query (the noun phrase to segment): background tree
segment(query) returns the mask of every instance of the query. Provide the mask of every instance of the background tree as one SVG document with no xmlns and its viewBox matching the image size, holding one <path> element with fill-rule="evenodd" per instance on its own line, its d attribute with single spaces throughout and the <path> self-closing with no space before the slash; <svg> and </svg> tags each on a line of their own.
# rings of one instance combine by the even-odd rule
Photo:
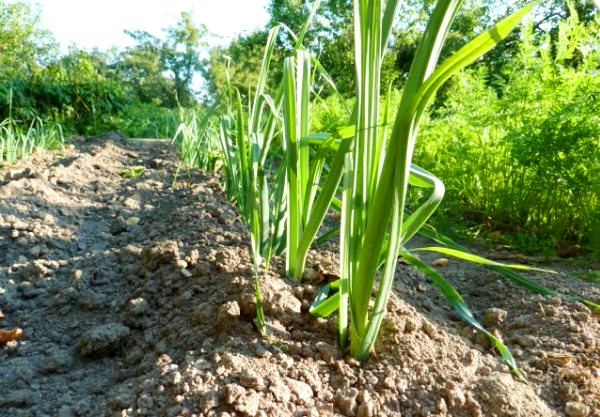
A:
<svg viewBox="0 0 600 417">
<path fill-rule="evenodd" d="M 193 105 L 196 101 L 192 88 L 193 77 L 203 67 L 199 55 L 206 45 L 204 38 L 207 32 L 204 26 L 195 26 L 190 13 L 184 12 L 175 26 L 164 29 L 165 38 L 164 40 L 145 31 L 125 31 L 136 42 L 135 46 L 126 49 L 122 54 L 118 66 L 122 74 L 133 86 L 140 101 L 144 103 L 151 103 L 161 106 L 174 107 L 179 104 L 185 107 Z"/>
<path fill-rule="evenodd" d="M 204 68 L 202 73 L 205 80 L 209 94 L 215 97 L 224 90 L 227 83 L 227 72 L 229 72 L 230 81 L 232 85 L 238 88 L 242 94 L 246 94 L 249 88 L 255 86 L 258 80 L 259 71 L 266 41 L 268 36 L 268 32 L 264 30 L 257 30 L 247 35 L 242 35 L 233 40 L 229 46 L 213 48 L 209 53 L 209 57 Z M 281 71 L 279 66 L 274 65 L 273 71 Z M 270 78 L 272 79 L 279 79 L 278 75 Z M 275 61 L 280 62 L 280 58 Z"/>
<path fill-rule="evenodd" d="M 199 56 L 201 51 L 207 45 L 204 39 L 207 33 L 205 25 L 196 26 L 189 12 L 182 12 L 179 20 L 176 25 L 165 29 L 166 39 L 162 44 L 161 55 L 161 60 L 165 70 L 171 73 L 174 81 L 174 86 L 178 101 L 181 105 L 186 106 L 192 105 L 195 101 L 194 95 L 191 88 L 194 75 L 202 68 L 202 63 Z"/>
<path fill-rule="evenodd" d="M 158 106 L 176 107 L 176 92 L 173 80 L 164 75 L 165 69 L 161 59 L 162 41 L 158 38 L 145 31 L 125 31 L 136 42 L 135 46 L 127 48 L 122 52 L 116 65 L 121 76 L 131 85 L 138 100 L 143 103 L 151 103 Z"/>
<path fill-rule="evenodd" d="M 31 116 L 35 113 L 31 99 L 26 93 L 27 87 L 32 81 L 34 76 L 42 70 L 45 63 L 49 62 L 57 54 L 57 45 L 50 33 L 41 28 L 39 10 L 23 2 L 9 2 L 0 0 L 0 62 L 0 119 L 9 116 L 11 106 L 17 114 L 12 114 L 18 116 Z"/>
</svg>

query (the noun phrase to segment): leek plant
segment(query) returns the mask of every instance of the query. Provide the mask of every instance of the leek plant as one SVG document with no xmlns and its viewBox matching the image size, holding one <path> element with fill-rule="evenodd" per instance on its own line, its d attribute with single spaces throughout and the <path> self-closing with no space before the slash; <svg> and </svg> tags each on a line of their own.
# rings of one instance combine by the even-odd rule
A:
<svg viewBox="0 0 600 417">
<path fill-rule="evenodd" d="M 409 218 L 405 219 L 404 211 L 413 151 L 420 118 L 428 102 L 444 81 L 487 51 L 508 34 L 530 7 L 520 10 L 468 44 L 437 68 L 437 63 L 444 41 L 461 1 L 438 1 L 422 37 L 407 79 L 392 130 L 388 139 L 378 135 L 376 128 L 379 115 L 379 77 L 382 61 L 391 31 L 398 0 L 389 0 L 384 4 L 379 0 L 355 0 L 355 56 L 357 77 L 358 113 L 354 147 L 348 158 L 342 215 L 340 305 L 340 342 L 344 344 L 349 329 L 351 354 L 361 360 L 366 359 L 374 343 L 382 320 L 394 277 L 398 253 L 411 236 L 425 223 L 441 199 L 443 189 L 440 182 L 425 174 L 434 183 L 434 194 L 430 200 Z M 384 264 L 374 306 L 369 308 L 374 281 L 382 259 Z"/>
<path fill-rule="evenodd" d="M 314 78 L 318 74 L 335 90 L 335 86 L 324 69 L 319 65 L 318 61 L 305 50 L 297 49 L 295 57 L 287 57 L 284 63 L 283 82 L 283 141 L 282 146 L 285 153 L 286 185 L 285 196 L 287 204 L 285 216 L 286 224 L 286 274 L 298 280 L 302 277 L 308 251 L 316 236 L 319 229 L 332 202 L 343 172 L 344 155 L 351 143 L 347 140 L 342 146 L 345 152 L 340 152 L 339 139 L 332 135 L 320 133 L 310 134 L 310 102 Z M 326 166 L 326 155 L 336 150 L 339 156 L 330 167 Z M 321 179 L 324 172 L 329 174 L 321 187 Z M 314 65 L 315 71 L 310 71 Z"/>
<path fill-rule="evenodd" d="M 214 114 L 214 107 L 205 112 L 202 118 L 195 110 L 180 109 L 180 123 L 172 140 L 179 150 L 180 160 L 176 169 L 173 179 L 172 187 L 174 187 L 180 171 L 184 167 L 195 167 L 205 171 L 215 172 L 219 170 L 223 158 L 217 137 L 217 129 Z"/>
<path fill-rule="evenodd" d="M 271 257 L 286 250 L 289 275 L 296 275 L 290 265 L 295 265 L 296 248 L 301 242 L 303 235 L 302 231 L 312 209 L 312 203 L 324 163 L 323 151 L 317 154 L 314 163 L 309 166 L 309 153 L 305 139 L 308 132 L 308 118 L 312 79 L 311 65 L 316 66 L 327 80 L 327 75 L 314 58 L 303 49 L 302 42 L 321 1 L 316 1 L 298 37 L 281 23 L 270 30 L 264 53 L 257 85 L 251 93 L 247 109 L 243 106 L 240 91 L 230 85 L 227 72 L 227 90 L 224 95 L 224 112 L 220 115 L 219 137 L 225 173 L 225 189 L 230 199 L 236 202 L 241 216 L 250 229 L 254 264 L 255 292 L 257 304 L 257 324 L 262 334 L 267 332 L 260 301 L 260 290 L 258 282 L 258 269 L 263 262 L 268 266 Z M 284 77 L 273 95 L 267 93 L 267 82 L 276 42 L 281 31 L 286 31 L 292 39 L 297 56 L 296 60 L 289 58 L 285 61 Z M 321 209 L 323 219 L 329 204 L 322 197 Z M 314 235 L 321 223 L 313 222 Z M 277 147 L 277 138 L 282 138 L 281 146 Z M 310 244 L 303 246 L 305 253 Z"/>
<path fill-rule="evenodd" d="M 16 120 L 10 117 L 0 122 L 0 165 L 4 163 L 12 164 L 24 156 L 34 152 L 38 149 L 53 149 L 62 148 L 64 144 L 64 138 L 61 126 L 57 124 L 46 125 L 41 119 L 37 118 L 30 123 L 28 128 L 25 128 Z"/>
<path fill-rule="evenodd" d="M 253 92 L 253 99 L 245 112 L 240 92 L 228 82 L 227 90 L 224 95 L 224 111 L 219 118 L 219 142 L 222 154 L 225 173 L 225 189 L 229 198 L 237 204 L 241 217 L 249 227 L 254 264 L 254 282 L 256 305 L 256 323 L 261 334 L 266 335 L 266 324 L 262 307 L 258 275 L 260 266 L 265 259 L 267 264 L 270 258 L 283 244 L 283 228 L 281 220 L 284 209 L 283 185 L 281 169 L 275 169 L 270 178 L 275 178 L 275 186 L 271 188 L 267 178 L 269 167 L 269 150 L 278 131 L 278 104 L 280 98 L 274 98 L 265 91 L 275 44 L 281 28 L 277 26 L 270 31 L 262 62 L 262 67 L 257 86 Z"/>
<path fill-rule="evenodd" d="M 429 276 L 457 313 L 468 323 L 486 335 L 519 378 L 525 381 L 512 355 L 503 343 L 477 322 L 454 287 L 432 268 L 420 261 L 412 251 L 433 251 L 490 266 L 520 285 L 543 294 L 562 295 L 535 284 L 508 268 L 535 269 L 517 265 L 503 265 L 479 257 L 459 247 L 430 247 L 407 251 L 404 246 L 414 234 L 420 231 L 439 204 L 444 194 L 444 184 L 433 175 L 411 163 L 420 120 L 429 102 L 443 83 L 463 68 L 487 52 L 508 35 L 533 6 L 529 5 L 515 12 L 472 40 L 439 65 L 438 59 L 451 24 L 462 2 L 458 0 L 438 0 L 422 37 L 406 81 L 391 130 L 378 126 L 380 114 L 380 69 L 390 36 L 394 15 L 400 0 L 355 0 L 355 60 L 357 79 L 357 99 L 354 134 L 344 168 L 340 246 L 340 281 L 329 286 L 338 290 L 329 300 L 322 292 L 313 308 L 313 314 L 324 315 L 331 312 L 334 305 L 338 310 L 338 338 L 341 346 L 349 345 L 350 354 L 360 360 L 365 360 L 373 347 L 385 312 L 395 273 L 398 255 Z M 408 185 L 431 189 L 430 197 L 408 216 L 405 212 Z M 577 299 L 596 309 L 600 306 L 585 300 Z"/>
<path fill-rule="evenodd" d="M 262 62 L 262 68 L 256 88 L 252 92 L 252 99 L 247 108 L 242 103 L 242 97 L 238 89 L 228 84 L 223 106 L 226 111 L 220 116 L 219 139 L 221 151 L 224 156 L 224 167 L 226 179 L 225 188 L 229 198 L 237 204 L 242 219 L 249 225 L 253 243 L 253 249 L 258 265 L 264 260 L 268 261 L 274 253 L 278 253 L 283 249 L 284 241 L 283 237 L 284 231 L 280 221 L 285 210 L 285 204 L 282 175 L 284 175 L 282 166 L 274 152 L 270 152 L 274 140 L 279 134 L 280 125 L 279 114 L 281 95 L 279 91 L 275 97 L 266 92 L 267 81 L 275 44 L 281 28 L 277 26 L 270 31 Z"/>
<path fill-rule="evenodd" d="M 392 129 L 378 129 L 380 100 L 380 67 L 391 35 L 394 16 L 400 0 L 354 0 L 355 26 L 355 60 L 357 79 L 357 103 L 355 113 L 355 132 L 350 151 L 345 156 L 342 214 L 340 240 L 340 279 L 336 296 L 339 314 L 338 338 L 342 347 L 350 340 L 350 354 L 360 360 L 365 360 L 374 345 L 385 311 L 395 274 L 398 254 L 429 275 L 463 318 L 490 337 L 497 348 L 518 375 L 522 378 L 510 353 L 502 343 L 477 323 L 456 291 L 442 277 L 403 248 L 406 243 L 424 224 L 437 207 L 443 196 L 444 188 L 440 180 L 411 163 L 420 118 L 439 87 L 450 77 L 492 48 L 496 43 L 505 38 L 532 6 L 527 6 L 499 22 L 491 29 L 475 38 L 439 66 L 438 59 L 451 23 L 461 4 L 460 0 L 438 1 L 420 42 L 403 91 Z M 430 198 L 409 216 L 404 215 L 408 184 L 430 188 L 432 192 Z M 380 283 L 374 285 L 378 274 Z M 372 306 L 372 292 L 376 294 Z"/>
</svg>

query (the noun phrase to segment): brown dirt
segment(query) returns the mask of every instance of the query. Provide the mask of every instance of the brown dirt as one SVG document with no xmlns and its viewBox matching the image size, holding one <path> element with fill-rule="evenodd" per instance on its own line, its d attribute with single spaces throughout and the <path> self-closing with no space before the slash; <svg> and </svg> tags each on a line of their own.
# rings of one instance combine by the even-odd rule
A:
<svg viewBox="0 0 600 417">
<path fill-rule="evenodd" d="M 275 259 L 269 272 L 262 272 L 261 283 L 272 337 L 263 341 L 254 330 L 250 256 L 246 229 L 222 194 L 218 178 L 194 172 L 170 189 L 177 155 L 166 144 L 130 145 L 116 137 L 87 139 L 61 154 L 36 154 L 13 167 L 0 169 L 0 308 L 3 328 L 21 327 L 23 338 L 0 347 L 0 416 L 333 416 L 539 416 L 600 417 L 600 316 L 580 304 L 532 295 L 484 269 L 452 261 L 440 270 L 456 285 L 475 314 L 506 341 L 532 386 L 519 382 L 480 336 L 456 319 L 432 285 L 420 274 L 399 263 L 396 288 L 375 354 L 363 365 L 338 353 L 335 343 L 335 319 L 313 319 L 305 312 L 318 287 L 282 279 L 282 259 Z M 600 288 L 561 273 L 557 276 L 536 278 L 552 287 L 600 300 Z M 311 254 L 311 262 L 332 273 L 336 269 L 335 253 L 326 248 Z M 119 175 L 124 166 L 145 165 L 142 177 L 130 180 Z M 429 263 L 436 257 L 422 256 Z"/>
</svg>

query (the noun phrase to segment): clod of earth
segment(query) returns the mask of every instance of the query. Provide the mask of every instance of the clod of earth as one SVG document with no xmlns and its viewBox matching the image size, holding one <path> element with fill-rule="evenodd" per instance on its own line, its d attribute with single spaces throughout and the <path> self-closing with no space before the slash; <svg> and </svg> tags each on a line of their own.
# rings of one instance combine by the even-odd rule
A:
<svg viewBox="0 0 600 417">
<path fill-rule="evenodd" d="M 23 336 L 23 330 L 19 328 L 13 328 L 9 329 L 0 329 L 0 344 L 5 344 L 9 342 L 15 341 L 19 341 Z"/>
</svg>

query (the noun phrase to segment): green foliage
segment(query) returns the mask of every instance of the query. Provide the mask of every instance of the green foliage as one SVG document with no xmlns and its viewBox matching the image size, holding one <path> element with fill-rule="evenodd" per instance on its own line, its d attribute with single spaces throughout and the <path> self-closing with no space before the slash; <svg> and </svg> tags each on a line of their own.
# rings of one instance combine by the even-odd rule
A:
<svg viewBox="0 0 600 417">
<path fill-rule="evenodd" d="M 193 21 L 190 13 L 186 12 L 182 12 L 176 26 L 165 29 L 166 39 L 162 46 L 161 57 L 165 70 L 171 73 L 175 89 L 177 102 L 183 106 L 191 106 L 195 101 L 191 86 L 194 74 L 200 70 L 202 66 L 199 56 L 200 50 L 207 45 L 203 39 L 207 32 L 205 25 L 196 26 Z"/>
<path fill-rule="evenodd" d="M 191 86 L 194 75 L 203 67 L 199 55 L 201 50 L 206 46 L 204 39 L 207 32 L 205 27 L 195 25 L 189 12 L 182 12 L 178 21 L 175 26 L 163 29 L 164 39 L 153 35 L 145 31 L 134 30 L 125 32 L 137 43 L 121 53 L 116 63 L 119 74 L 126 82 L 132 86 L 134 92 L 142 103 L 151 103 L 157 106 L 174 107 L 179 105 L 187 107 L 193 105 L 196 101 Z"/>
<path fill-rule="evenodd" d="M 87 133 L 100 130 L 109 124 L 109 114 L 118 111 L 124 100 L 126 87 L 108 64 L 110 58 L 109 54 L 96 51 L 87 52 L 73 49 L 63 56 L 57 56 L 52 36 L 40 28 L 38 13 L 24 3 L 18 2 L 10 4 L 0 1 L 0 12 L 3 22 L 0 37 L 2 44 L 0 48 L 0 117 L 15 117 L 26 125 L 38 118 L 60 121 L 66 130 Z"/>
<path fill-rule="evenodd" d="M 257 86 L 262 61 L 261 60 L 263 50 L 268 37 L 268 31 L 258 30 L 249 34 L 237 37 L 227 48 L 219 47 L 211 49 L 207 65 L 202 71 L 209 93 L 215 98 L 230 85 L 244 94 L 252 87 Z M 276 67 L 270 81 L 279 79 L 280 69 Z M 276 55 L 274 59 L 280 62 L 280 53 L 275 51 Z"/>
<path fill-rule="evenodd" d="M 597 22 L 583 26 L 574 15 L 569 20 L 560 24 L 558 42 L 553 46 L 548 37 L 540 39 L 534 36 L 531 25 L 526 31 L 515 58 L 504 70 L 500 93 L 488 86 L 489 76 L 484 69 L 462 74 L 449 93 L 446 104 L 437 117 L 430 119 L 423 129 L 424 140 L 417 146 L 416 161 L 444 178 L 452 201 L 461 201 L 475 213 L 476 220 L 487 223 L 491 231 L 515 233 L 526 230 L 541 239 L 550 239 L 557 246 L 566 242 L 582 242 L 600 249 L 600 101 L 594 97 L 600 89 L 599 52 L 593 46 L 600 33 Z M 581 57 L 577 66 L 572 65 L 575 56 Z"/>
<path fill-rule="evenodd" d="M 44 63 L 51 59 L 56 51 L 56 46 L 50 34 L 40 28 L 39 12 L 23 2 L 14 2 L 0 1 L 0 63 L 0 119 L 15 116 L 26 116 L 30 121 L 35 116 L 32 101 L 28 94 L 28 87 L 32 80 L 42 69 Z M 22 113 L 19 109 L 25 109 Z"/>
<path fill-rule="evenodd" d="M 216 172 L 222 166 L 223 156 L 217 139 L 218 135 L 218 122 L 210 110 L 205 111 L 202 116 L 199 111 L 181 109 L 179 113 L 180 124 L 173 136 L 173 141 L 178 147 L 182 164 L 178 167 L 178 171 L 184 165 L 187 167 L 194 167 L 206 171 Z"/>
<path fill-rule="evenodd" d="M 183 13 L 175 26 L 164 29 L 164 40 L 142 31 L 128 32 L 138 44 L 121 52 L 83 51 L 72 47 L 66 54 L 58 55 L 52 35 L 40 28 L 39 12 L 23 2 L 0 1 L 0 17 L 3 23 L 0 29 L 0 119 L 13 117 L 26 126 L 37 118 L 60 122 L 66 132 L 90 135 L 109 130 L 121 130 L 129 136 L 144 137 L 173 137 L 178 125 L 176 108 L 181 105 L 189 107 L 196 105 L 195 93 L 191 89 L 192 79 L 202 65 L 198 56 L 204 45 L 203 38 L 207 30 L 202 26 L 194 26 L 190 13 Z"/>
<path fill-rule="evenodd" d="M 56 45 L 51 35 L 40 27 L 40 18 L 38 10 L 23 2 L 11 2 L 3 0 L 0 3 L 0 40 L 0 67 L 4 76 L 15 77 L 25 74 L 30 74 L 39 64 L 43 64 L 56 53 Z"/>
<path fill-rule="evenodd" d="M 145 104 L 173 107 L 176 105 L 176 96 L 174 82 L 164 74 L 164 67 L 161 61 L 162 40 L 144 31 L 125 31 L 136 42 L 135 46 L 127 48 L 120 54 L 116 67 L 119 74 L 131 87 L 138 101 Z"/>
<path fill-rule="evenodd" d="M 577 277 L 583 280 L 594 283 L 598 285 L 600 285 L 600 270 L 596 270 L 590 269 L 586 271 L 581 271 L 577 273 L 576 274 Z"/>
<path fill-rule="evenodd" d="M 106 64 L 110 58 L 108 54 L 98 51 L 85 52 L 74 48 L 58 60 L 47 65 L 29 87 L 28 96 L 34 100 L 34 107 L 37 114 L 41 117 L 61 121 L 67 130 L 85 134 L 92 134 L 96 132 L 112 128 L 112 117 L 122 109 L 127 99 L 128 88 L 119 78 L 114 69 Z"/>
<path fill-rule="evenodd" d="M 354 107 L 355 99 L 346 99 L 338 95 L 331 95 L 323 99 L 315 100 L 311 113 L 311 132 L 336 132 L 338 128 L 351 125 L 351 109 Z"/>
</svg>

